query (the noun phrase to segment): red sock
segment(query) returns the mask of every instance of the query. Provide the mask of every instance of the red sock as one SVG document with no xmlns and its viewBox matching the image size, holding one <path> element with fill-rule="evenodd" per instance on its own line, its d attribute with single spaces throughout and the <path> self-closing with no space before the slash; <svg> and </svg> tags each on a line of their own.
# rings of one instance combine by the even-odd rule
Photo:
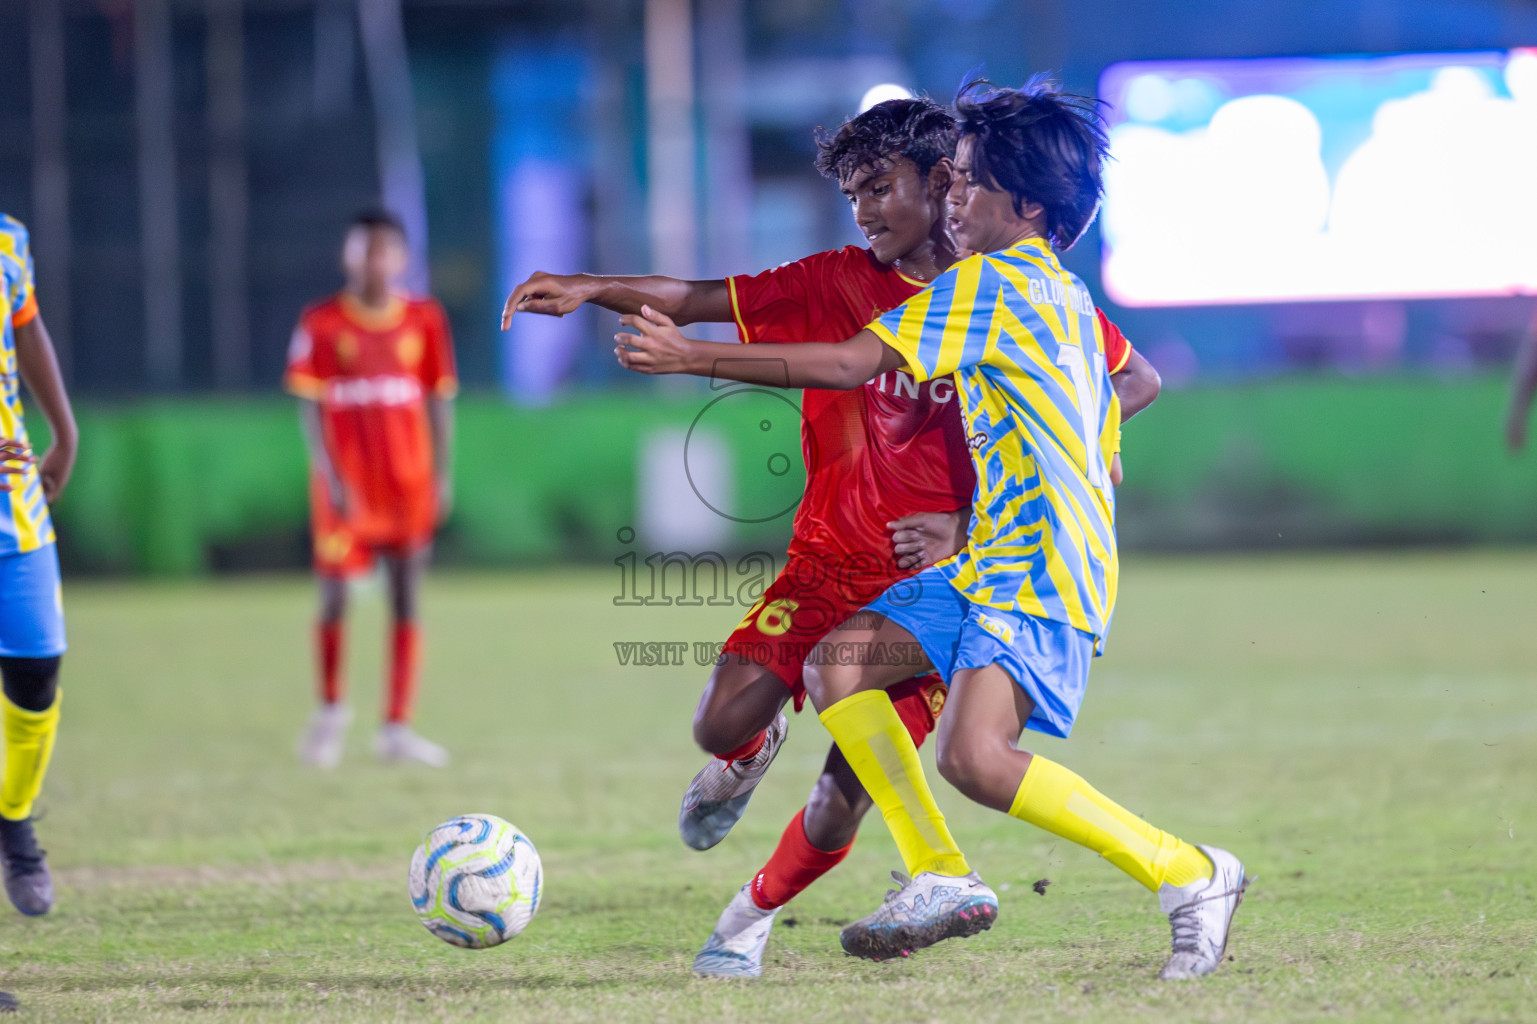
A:
<svg viewBox="0 0 1537 1024">
<path fill-rule="evenodd" d="M 404 723 L 410 720 L 414 709 L 420 641 L 418 627 L 414 622 L 402 620 L 394 623 L 389 683 L 387 718 L 388 723 Z"/>
<path fill-rule="evenodd" d="M 316 628 L 316 641 L 318 650 L 320 674 L 320 693 L 322 701 L 327 704 L 337 704 L 345 697 L 345 683 L 341 674 L 343 639 L 343 624 L 339 621 L 318 624 Z"/>
<path fill-rule="evenodd" d="M 804 807 L 786 827 L 774 852 L 764 867 L 754 878 L 750 890 L 754 903 L 765 911 L 784 905 L 843 860 L 853 846 L 852 841 L 841 849 L 830 852 L 819 850 L 811 844 L 804 832 Z"/>
<path fill-rule="evenodd" d="M 725 761 L 745 760 L 755 756 L 762 748 L 766 740 L 766 730 L 762 730 L 752 739 L 743 745 L 729 752 L 715 755 L 717 759 Z"/>
</svg>

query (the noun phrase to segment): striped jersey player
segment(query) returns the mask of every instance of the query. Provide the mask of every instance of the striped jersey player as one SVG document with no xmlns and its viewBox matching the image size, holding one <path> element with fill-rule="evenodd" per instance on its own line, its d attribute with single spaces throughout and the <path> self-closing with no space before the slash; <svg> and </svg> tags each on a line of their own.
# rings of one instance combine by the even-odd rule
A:
<svg viewBox="0 0 1537 1024">
<path fill-rule="evenodd" d="M 59 565 L 49 505 L 61 496 L 72 470 L 78 438 L 72 411 L 34 290 L 34 268 L 27 229 L 16 219 L 0 213 L 0 465 L 0 676 L 3 680 L 0 721 L 5 747 L 0 789 L 0 859 L 8 896 L 22 914 L 45 914 L 54 902 L 51 879 L 43 852 L 37 845 L 31 816 L 33 802 L 41 790 L 58 729 L 60 710 L 58 673 L 66 646 Z M 50 427 L 51 444 L 41 457 L 32 456 L 20 391 L 23 383 Z"/>
<path fill-rule="evenodd" d="M 621 321 L 641 333 L 615 337 L 620 363 L 639 371 L 724 375 L 749 382 L 844 389 L 900 367 L 920 380 L 953 373 L 960 389 L 978 484 L 965 551 L 890 589 L 865 609 L 868 615 L 827 635 L 829 646 L 884 648 L 917 642 L 952 690 L 936 743 L 940 773 L 967 797 L 1096 851 L 1157 895 L 1171 925 L 1173 950 L 1160 976 L 1173 980 L 1212 972 L 1221 963 L 1233 914 L 1247 884 L 1241 862 L 1226 850 L 1189 844 L 1132 814 L 1065 767 L 1018 746 L 1026 729 L 1067 736 L 1113 614 L 1118 568 L 1110 471 L 1121 416 L 1104 359 L 1103 333 L 1082 284 L 1055 257 L 1081 237 L 1097 211 L 1107 138 L 1092 102 L 1076 103 L 1041 78 L 1020 89 L 989 89 L 979 82 L 956 99 L 960 131 L 947 201 L 955 243 L 975 254 L 940 275 L 931 288 L 837 345 L 803 345 L 780 354 L 774 370 L 715 345 L 684 339 L 664 316 L 627 316 Z M 809 667 L 807 694 L 891 831 L 912 877 L 873 913 L 842 931 L 848 953 L 880 960 L 989 928 L 998 911 L 998 898 L 971 869 L 945 824 L 913 745 L 885 690 L 901 671 L 871 658 L 868 664 L 828 663 Z"/>
</svg>

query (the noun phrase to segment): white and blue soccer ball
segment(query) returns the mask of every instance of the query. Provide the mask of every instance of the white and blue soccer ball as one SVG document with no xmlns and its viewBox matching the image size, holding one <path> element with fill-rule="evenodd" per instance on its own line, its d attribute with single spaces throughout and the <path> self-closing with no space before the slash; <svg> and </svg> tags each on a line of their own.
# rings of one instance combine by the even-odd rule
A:
<svg viewBox="0 0 1537 1024">
<path fill-rule="evenodd" d="M 445 942 L 465 948 L 481 949 L 498 945 L 522 933 L 537 911 L 542 893 L 542 864 L 534 845 L 516 826 L 494 815 L 472 814 L 453 818 L 434 828 L 412 856 L 409 879 L 410 901 L 428 930 Z"/>
</svg>

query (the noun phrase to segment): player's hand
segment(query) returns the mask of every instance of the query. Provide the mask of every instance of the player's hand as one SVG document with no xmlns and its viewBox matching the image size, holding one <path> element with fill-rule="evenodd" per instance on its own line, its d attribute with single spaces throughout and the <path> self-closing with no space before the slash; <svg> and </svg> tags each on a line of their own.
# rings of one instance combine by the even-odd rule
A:
<svg viewBox="0 0 1537 1024">
<path fill-rule="evenodd" d="M 1524 448 L 1527 438 L 1527 412 L 1512 409 L 1507 418 L 1505 426 L 1505 435 L 1507 450 L 1512 454 L 1520 453 Z"/>
<path fill-rule="evenodd" d="M 501 321 L 501 330 L 508 330 L 513 315 L 518 312 L 527 312 L 560 317 L 574 311 L 596 293 L 596 285 L 584 275 L 554 275 L 536 271 L 532 276 L 511 291 L 504 305 Z"/>
<path fill-rule="evenodd" d="M 886 527 L 891 528 L 897 567 L 904 570 L 925 568 L 948 558 L 965 548 L 970 522 L 970 509 L 947 513 L 916 513 L 888 523 Z"/>
<path fill-rule="evenodd" d="M 39 464 L 39 474 L 46 503 L 51 505 L 61 496 L 70 479 L 76 455 L 75 448 L 54 442 L 45 453 Z"/>
<path fill-rule="evenodd" d="M 453 510 L 454 498 L 451 480 L 447 477 L 442 477 L 436 481 L 436 525 L 441 527 L 449 518 Z"/>
<path fill-rule="evenodd" d="M 620 364 L 631 371 L 648 374 L 691 373 L 693 342 L 682 335 L 671 318 L 647 306 L 642 306 L 640 314 L 628 314 L 620 318 L 621 325 L 632 328 L 638 333 L 633 334 L 622 332 L 615 334 L 615 354 Z"/>
<path fill-rule="evenodd" d="M 8 438 L 0 438 L 0 493 L 10 492 L 22 483 L 20 479 L 36 461 L 29 447 L 24 443 Z"/>
</svg>

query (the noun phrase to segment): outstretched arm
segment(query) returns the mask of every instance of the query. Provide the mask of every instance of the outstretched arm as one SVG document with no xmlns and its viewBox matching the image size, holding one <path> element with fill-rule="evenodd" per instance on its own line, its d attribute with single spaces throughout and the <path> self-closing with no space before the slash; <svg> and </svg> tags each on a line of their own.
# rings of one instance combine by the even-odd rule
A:
<svg viewBox="0 0 1537 1024">
<path fill-rule="evenodd" d="M 734 319 L 727 283 L 723 280 L 691 281 L 657 275 L 640 276 L 555 275 L 537 272 L 512 290 L 505 303 L 501 323 L 502 330 L 508 329 L 513 315 L 521 311 L 560 317 L 572 312 L 586 302 L 620 313 L 635 314 L 645 305 L 664 313 L 676 324 L 703 322 L 730 322 Z"/>
<path fill-rule="evenodd" d="M 59 498 L 69 481 L 78 445 L 78 432 L 51 341 L 40 313 L 15 330 L 15 344 L 18 370 L 52 431 L 52 443 L 39 461 L 38 470 L 46 502 L 51 504 Z"/>
<path fill-rule="evenodd" d="M 1151 404 L 1157 397 L 1161 389 L 1161 378 L 1154 367 L 1133 348 L 1124 367 L 1112 376 L 1111 380 L 1121 404 L 1121 418 L 1123 423 Z"/>
<path fill-rule="evenodd" d="M 865 330 L 841 343 L 760 344 L 727 344 L 696 341 L 683 336 L 671 319 L 648 305 L 637 314 L 622 316 L 620 324 L 634 329 L 637 334 L 617 333 L 615 355 L 625 368 L 645 374 L 685 374 L 786 388 L 852 389 L 889 370 L 902 368 L 907 363 L 902 355 L 885 344 L 873 331 Z"/>
</svg>

